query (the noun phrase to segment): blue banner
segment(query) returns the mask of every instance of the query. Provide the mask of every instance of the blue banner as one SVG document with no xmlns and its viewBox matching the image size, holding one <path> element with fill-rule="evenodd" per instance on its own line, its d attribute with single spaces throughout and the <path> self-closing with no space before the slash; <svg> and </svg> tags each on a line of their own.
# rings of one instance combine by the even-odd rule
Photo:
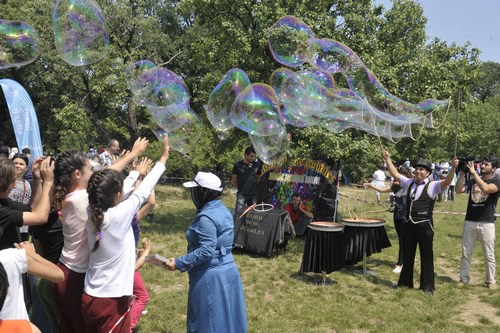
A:
<svg viewBox="0 0 500 333">
<path fill-rule="evenodd" d="M 8 106 L 19 151 L 20 151 L 24 148 L 29 148 L 31 151 L 31 156 L 33 160 L 43 155 L 43 149 L 41 141 L 38 122 L 34 107 L 30 97 L 24 88 L 20 84 L 13 80 L 9 79 L 1 79 L 0 84 L 3 90 Z"/>
</svg>

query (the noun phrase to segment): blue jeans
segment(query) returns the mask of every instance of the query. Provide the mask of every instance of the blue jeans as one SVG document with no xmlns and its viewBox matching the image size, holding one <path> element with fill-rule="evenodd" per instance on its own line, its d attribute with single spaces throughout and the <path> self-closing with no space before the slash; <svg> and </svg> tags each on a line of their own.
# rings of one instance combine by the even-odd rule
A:
<svg viewBox="0 0 500 333">
<path fill-rule="evenodd" d="M 240 210 L 244 209 L 246 206 L 250 206 L 256 203 L 256 194 L 241 194 L 238 192 L 236 196 L 236 200 L 235 213 L 234 211 L 235 216 L 237 216 L 237 212 Z"/>
</svg>

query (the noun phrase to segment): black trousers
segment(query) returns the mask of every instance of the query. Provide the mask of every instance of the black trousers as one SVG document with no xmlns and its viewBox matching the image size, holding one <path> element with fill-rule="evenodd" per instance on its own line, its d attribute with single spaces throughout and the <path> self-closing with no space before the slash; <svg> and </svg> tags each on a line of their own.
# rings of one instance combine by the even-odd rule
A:
<svg viewBox="0 0 500 333">
<path fill-rule="evenodd" d="M 398 283 L 398 286 L 404 286 L 410 288 L 414 288 L 413 279 L 414 264 L 417 244 L 418 244 L 421 258 L 420 281 L 420 289 L 424 291 L 434 292 L 435 288 L 433 253 L 433 242 L 434 232 L 432 226 L 432 222 L 426 222 L 415 224 L 410 221 L 406 221 L 402 226 L 403 240 L 403 266 Z"/>
<path fill-rule="evenodd" d="M 399 248 L 398 253 L 398 257 L 396 265 L 400 266 L 403 265 L 403 236 L 402 229 L 405 222 L 405 220 L 403 219 L 394 219 L 394 225 L 397 233 L 398 239 Z"/>
</svg>

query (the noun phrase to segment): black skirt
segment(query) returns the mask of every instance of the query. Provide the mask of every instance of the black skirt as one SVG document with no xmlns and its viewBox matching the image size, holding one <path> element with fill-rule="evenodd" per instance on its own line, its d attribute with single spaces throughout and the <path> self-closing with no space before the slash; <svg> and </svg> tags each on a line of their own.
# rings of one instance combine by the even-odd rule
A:
<svg viewBox="0 0 500 333">
<path fill-rule="evenodd" d="M 369 257 L 373 253 L 380 253 L 383 248 L 391 247 L 391 244 L 384 226 L 372 227 L 361 226 L 359 227 L 345 225 L 343 233 L 343 237 L 345 256 L 345 264 L 352 265 L 362 260 L 363 258 L 363 254 L 366 250 L 366 256 Z"/>
</svg>

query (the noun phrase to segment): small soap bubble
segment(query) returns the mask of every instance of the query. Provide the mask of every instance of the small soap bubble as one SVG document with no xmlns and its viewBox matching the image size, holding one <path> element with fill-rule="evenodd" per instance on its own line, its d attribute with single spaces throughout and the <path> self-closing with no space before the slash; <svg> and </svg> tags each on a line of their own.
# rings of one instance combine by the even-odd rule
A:
<svg viewBox="0 0 500 333">
<path fill-rule="evenodd" d="M 39 39 L 38 32 L 33 27 L 22 21 L 12 21 L 0 19 L 0 69 L 23 66 L 35 61 L 39 53 Z"/>
</svg>

